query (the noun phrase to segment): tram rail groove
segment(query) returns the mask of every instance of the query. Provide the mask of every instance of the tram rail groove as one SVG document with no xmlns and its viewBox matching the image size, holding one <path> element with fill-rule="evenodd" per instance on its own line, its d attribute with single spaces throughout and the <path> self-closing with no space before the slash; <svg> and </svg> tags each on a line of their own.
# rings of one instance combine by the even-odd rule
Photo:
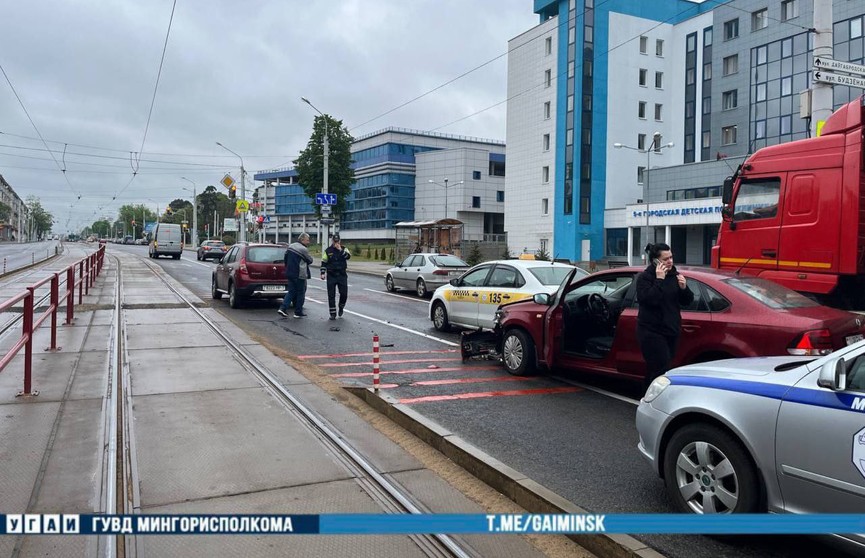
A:
<svg viewBox="0 0 865 558">
<path fill-rule="evenodd" d="M 144 260 L 143 264 L 216 335 L 234 355 L 237 360 L 290 412 L 302 422 L 339 460 L 354 477 L 359 486 L 387 513 L 400 513 L 421 514 L 429 512 L 395 481 L 380 473 L 370 461 L 350 444 L 339 431 L 286 389 L 275 375 L 226 333 L 167 279 L 157 265 Z M 465 543 L 448 534 L 409 535 L 421 551 L 431 557 L 477 558 L 478 554 Z M 118 284 L 122 283 L 122 275 L 118 261 Z"/>
</svg>

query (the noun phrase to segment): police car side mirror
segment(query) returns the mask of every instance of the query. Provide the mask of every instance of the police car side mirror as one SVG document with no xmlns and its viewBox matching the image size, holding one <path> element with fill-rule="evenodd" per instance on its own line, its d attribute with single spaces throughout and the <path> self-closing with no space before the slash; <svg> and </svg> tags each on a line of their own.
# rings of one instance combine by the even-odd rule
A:
<svg viewBox="0 0 865 558">
<path fill-rule="evenodd" d="M 828 388 L 834 391 L 844 391 L 847 387 L 847 376 L 845 362 L 844 358 L 838 358 L 827 362 L 821 368 L 818 380 L 818 386 Z"/>
<path fill-rule="evenodd" d="M 449 284 L 456 287 L 460 286 L 460 279 L 458 278 L 454 278 L 449 281 Z"/>
<path fill-rule="evenodd" d="M 547 293 L 537 293 L 533 295 L 533 300 L 536 304 L 548 306 L 550 302 L 551 296 Z"/>
</svg>

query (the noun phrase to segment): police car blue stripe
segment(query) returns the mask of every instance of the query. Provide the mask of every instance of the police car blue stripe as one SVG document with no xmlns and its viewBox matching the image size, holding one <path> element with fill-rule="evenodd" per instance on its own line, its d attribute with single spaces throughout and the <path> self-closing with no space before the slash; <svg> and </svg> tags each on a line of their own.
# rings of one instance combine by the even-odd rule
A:
<svg viewBox="0 0 865 558">
<path fill-rule="evenodd" d="M 865 412 L 865 405 L 860 402 L 865 399 L 865 393 L 860 397 L 846 393 L 840 393 L 819 389 L 810 389 L 776 384 L 700 376 L 685 376 L 673 375 L 668 377 L 673 385 L 694 386 L 735 392 L 781 400 L 787 402 L 820 407 L 850 411 Z"/>
</svg>

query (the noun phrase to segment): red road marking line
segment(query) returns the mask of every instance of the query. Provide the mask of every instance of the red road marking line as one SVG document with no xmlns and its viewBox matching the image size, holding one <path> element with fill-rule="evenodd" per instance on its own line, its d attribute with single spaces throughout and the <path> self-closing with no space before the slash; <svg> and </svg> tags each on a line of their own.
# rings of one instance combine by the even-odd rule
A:
<svg viewBox="0 0 865 558">
<path fill-rule="evenodd" d="M 431 369 L 427 368 L 411 369 L 392 371 L 381 371 L 381 375 L 388 374 L 413 374 L 447 372 L 459 372 L 482 371 L 499 371 L 501 368 L 485 368 L 463 367 L 455 368 L 439 368 Z M 357 372 L 355 373 L 350 373 L 330 374 L 329 377 L 342 378 L 357 378 L 361 377 L 372 376 L 372 372 Z"/>
<path fill-rule="evenodd" d="M 477 392 L 446 395 L 428 396 L 413 398 L 400 399 L 398 403 L 405 404 L 410 404 L 431 402 L 466 399 L 509 396 L 535 395 L 579 392 L 584 390 L 582 388 L 574 387 L 559 387 L 557 388 L 543 388 L 523 390 Z"/>
<path fill-rule="evenodd" d="M 332 358 L 349 357 L 372 357 L 372 352 L 365 353 L 326 354 L 297 355 L 297 358 L 305 360 L 310 359 Z M 393 355 L 416 354 L 454 353 L 459 352 L 454 349 L 444 349 L 442 350 L 429 350 L 407 351 L 396 351 L 380 352 L 380 355 Z"/>
<path fill-rule="evenodd" d="M 501 377 L 477 378 L 453 379 L 432 380 L 413 382 L 411 386 L 431 386 L 455 384 L 481 383 L 486 382 L 519 381 L 526 381 L 534 379 L 534 378 L 526 376 L 522 377 L 508 376 L 499 376 Z"/>
<path fill-rule="evenodd" d="M 433 357 L 428 359 L 411 359 L 380 361 L 381 365 L 390 364 L 417 363 L 430 362 L 428 363 L 441 362 L 461 362 L 462 358 L 437 358 Z M 359 366 L 368 366 L 370 362 L 351 362 L 349 363 L 334 363 L 320 364 L 319 366 L 323 368 L 333 368 Z"/>
</svg>

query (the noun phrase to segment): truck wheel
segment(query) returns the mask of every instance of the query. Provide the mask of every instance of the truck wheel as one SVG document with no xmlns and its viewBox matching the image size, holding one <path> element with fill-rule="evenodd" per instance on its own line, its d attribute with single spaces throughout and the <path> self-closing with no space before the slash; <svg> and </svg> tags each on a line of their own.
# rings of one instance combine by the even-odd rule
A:
<svg viewBox="0 0 865 558">
<path fill-rule="evenodd" d="M 416 292 L 419 297 L 424 298 L 430 293 L 426 288 L 425 281 L 421 278 L 417 280 L 416 287 Z"/>
<path fill-rule="evenodd" d="M 229 302 L 230 308 L 236 309 L 240 308 L 242 303 L 240 295 L 237 292 L 233 283 L 229 283 L 228 290 Z"/>
<path fill-rule="evenodd" d="M 518 329 L 513 329 L 506 332 L 502 341 L 502 361 L 506 369 L 510 374 L 518 376 L 524 376 L 529 374 L 535 370 L 535 352 L 533 342 L 528 334 L 522 330 Z"/>
<path fill-rule="evenodd" d="M 385 278 L 385 286 L 387 291 L 390 292 L 394 292 L 395 289 L 394 282 L 392 277 L 389 273 Z"/>
<path fill-rule="evenodd" d="M 442 332 L 446 332 L 450 331 L 450 327 L 447 310 L 440 301 L 436 301 L 433 306 L 432 315 L 433 322 L 435 329 Z"/>
<path fill-rule="evenodd" d="M 175 254 L 174 256 L 173 254 L 173 259 L 178 260 L 180 259 L 180 254 Z"/>
<path fill-rule="evenodd" d="M 218 290 L 217 285 L 216 277 L 214 275 L 212 278 L 212 291 L 211 289 L 212 298 L 218 300 L 222 298 L 222 292 Z"/>
<path fill-rule="evenodd" d="M 665 483 L 669 494 L 675 505 L 682 512 L 704 514 L 727 513 L 753 513 L 757 511 L 760 499 L 760 488 L 756 470 L 747 452 L 733 436 L 717 427 L 702 422 L 683 427 L 672 436 L 663 457 Z"/>
</svg>

